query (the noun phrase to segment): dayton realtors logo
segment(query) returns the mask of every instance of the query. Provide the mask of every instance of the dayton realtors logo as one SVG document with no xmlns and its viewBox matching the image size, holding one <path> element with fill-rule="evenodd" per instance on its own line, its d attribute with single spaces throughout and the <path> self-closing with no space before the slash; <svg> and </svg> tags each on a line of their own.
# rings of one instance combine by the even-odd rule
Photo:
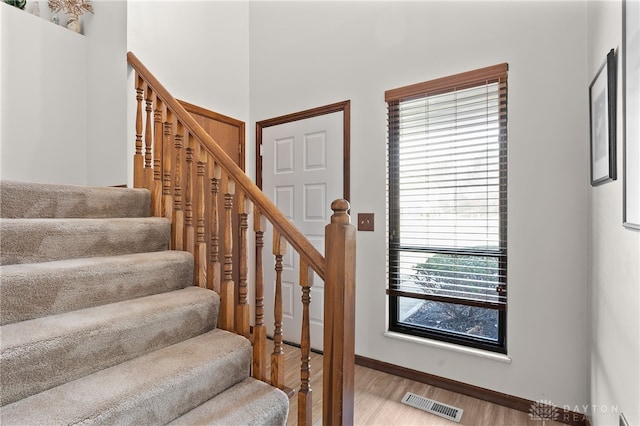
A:
<svg viewBox="0 0 640 426">
<path fill-rule="evenodd" d="M 532 404 L 529 410 L 529 417 L 534 420 L 542 421 L 543 426 L 547 420 L 552 420 L 550 421 L 558 420 L 560 415 L 559 410 L 551 401 L 545 400 L 539 400 Z"/>
<path fill-rule="evenodd" d="M 583 420 L 585 416 L 598 414 L 601 415 L 616 415 L 619 413 L 618 406 L 614 405 L 609 406 L 603 405 L 574 405 L 576 406 L 565 405 L 561 408 L 557 407 L 549 400 L 540 400 L 531 404 L 528 415 L 533 420 L 542 421 L 543 426 L 546 421 L 557 421 L 565 423 L 578 422 Z"/>
</svg>

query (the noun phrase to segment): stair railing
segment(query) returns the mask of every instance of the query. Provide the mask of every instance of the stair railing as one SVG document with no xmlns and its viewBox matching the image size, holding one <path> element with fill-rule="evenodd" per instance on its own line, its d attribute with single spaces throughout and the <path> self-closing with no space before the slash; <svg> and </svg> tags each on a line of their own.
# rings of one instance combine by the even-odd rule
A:
<svg viewBox="0 0 640 426">
<path fill-rule="evenodd" d="M 355 228 L 350 222 L 347 200 L 335 200 L 330 207 L 334 212 L 325 230 L 325 257 L 321 254 L 263 193 L 183 107 L 160 83 L 132 52 L 126 58 L 135 71 L 136 105 L 134 171 L 134 187 L 148 189 L 151 193 L 152 215 L 171 219 L 171 249 L 191 251 L 195 262 L 194 281 L 196 285 L 217 291 L 221 298 L 219 327 L 243 335 L 251 340 L 253 345 L 252 376 L 284 390 L 285 365 L 282 324 L 282 260 L 289 246 L 300 255 L 300 285 L 302 290 L 301 383 L 298 393 L 298 425 L 312 425 L 312 390 L 310 384 L 310 331 L 309 320 L 310 293 L 314 272 L 325 281 L 324 301 L 323 424 L 353 424 L 355 311 Z M 264 323 L 264 280 L 262 259 L 267 222 L 273 227 L 273 251 L 276 272 L 273 333 L 274 349 L 268 366 L 267 327 Z M 252 329 L 248 296 L 247 234 L 252 207 L 256 249 L 254 293 L 255 297 L 255 314 Z M 233 265 L 233 210 L 236 204 L 239 217 L 239 265 Z M 233 282 L 233 269 L 238 267 L 238 283 Z"/>
</svg>

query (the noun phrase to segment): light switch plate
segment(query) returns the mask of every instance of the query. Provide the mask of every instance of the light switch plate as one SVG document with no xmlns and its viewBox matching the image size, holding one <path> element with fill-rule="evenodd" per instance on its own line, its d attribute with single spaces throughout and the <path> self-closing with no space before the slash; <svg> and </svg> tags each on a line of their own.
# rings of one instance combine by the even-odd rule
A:
<svg viewBox="0 0 640 426">
<path fill-rule="evenodd" d="M 374 213 L 358 213 L 358 225 L 357 229 L 360 231 L 374 231 Z"/>
</svg>

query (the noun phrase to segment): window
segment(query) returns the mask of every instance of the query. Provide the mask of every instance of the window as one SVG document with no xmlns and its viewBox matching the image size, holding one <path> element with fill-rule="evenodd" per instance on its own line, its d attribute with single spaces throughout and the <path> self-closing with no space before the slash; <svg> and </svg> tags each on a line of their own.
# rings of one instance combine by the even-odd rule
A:
<svg viewBox="0 0 640 426">
<path fill-rule="evenodd" d="M 388 258 L 389 330 L 499 352 L 506 353 L 507 187 L 507 63 L 388 91 L 384 95 L 388 106 Z"/>
</svg>

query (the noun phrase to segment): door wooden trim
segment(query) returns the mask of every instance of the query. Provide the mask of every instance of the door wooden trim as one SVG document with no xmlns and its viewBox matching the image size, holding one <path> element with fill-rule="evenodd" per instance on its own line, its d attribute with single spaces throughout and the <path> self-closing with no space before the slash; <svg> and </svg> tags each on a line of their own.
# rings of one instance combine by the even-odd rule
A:
<svg viewBox="0 0 640 426">
<path fill-rule="evenodd" d="M 262 144 L 262 130 L 267 127 L 273 126 L 306 119 L 318 116 L 339 112 L 343 112 L 343 198 L 350 201 L 350 100 L 344 101 L 311 109 L 256 122 L 256 183 L 258 187 L 262 189 L 262 157 L 260 154 L 260 148 Z"/>
</svg>

